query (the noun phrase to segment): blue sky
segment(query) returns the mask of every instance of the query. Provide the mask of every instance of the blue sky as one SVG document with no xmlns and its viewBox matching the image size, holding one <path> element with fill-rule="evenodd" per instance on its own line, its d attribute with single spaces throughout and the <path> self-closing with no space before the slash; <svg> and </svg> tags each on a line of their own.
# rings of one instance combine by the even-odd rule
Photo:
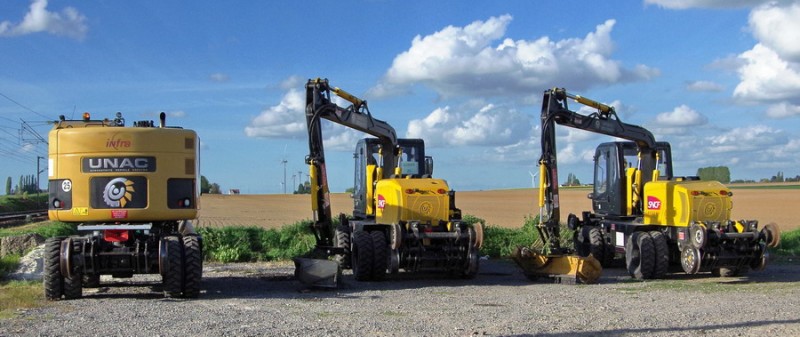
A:
<svg viewBox="0 0 800 337">
<path fill-rule="evenodd" d="M 303 115 L 303 85 L 308 78 L 326 77 L 332 84 L 368 100 L 372 114 L 391 123 L 401 136 L 424 138 L 435 161 L 435 176 L 446 179 L 456 191 L 531 187 L 530 175 L 540 154 L 538 117 L 542 91 L 556 86 L 615 106 L 623 121 L 651 128 L 658 139 L 672 142 L 677 175 L 694 175 L 699 167 L 726 165 L 734 179 L 765 179 L 781 171 L 786 177 L 800 175 L 800 42 L 800 1 L 651 0 L 616 2 L 612 6 L 596 1 L 245 1 L 241 2 L 197 1 L 51 1 L 0 1 L 0 147 L 0 179 L 35 173 L 37 156 L 47 157 L 47 149 L 27 127 L 46 138 L 48 122 L 62 115 L 77 118 L 84 110 L 109 119 L 120 110 L 129 121 L 155 118 L 161 110 L 168 114 L 168 123 L 196 130 L 202 139 L 201 172 L 213 182 L 248 193 L 282 193 L 285 158 L 289 192 L 307 172 L 303 159 L 308 152 Z M 573 172 L 583 182 L 591 181 L 591 156 L 597 143 L 613 139 L 563 128 L 558 131 L 561 181 Z M 361 134 L 328 126 L 326 149 L 333 192 L 352 186 L 352 148 Z"/>
</svg>

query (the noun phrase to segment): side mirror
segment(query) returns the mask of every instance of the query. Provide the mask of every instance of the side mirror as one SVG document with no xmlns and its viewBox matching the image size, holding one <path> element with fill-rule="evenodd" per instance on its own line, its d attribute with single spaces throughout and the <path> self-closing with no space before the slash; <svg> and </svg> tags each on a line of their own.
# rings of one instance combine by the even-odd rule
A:
<svg viewBox="0 0 800 337">
<path fill-rule="evenodd" d="M 594 199 L 594 195 L 593 192 L 591 192 L 587 194 L 587 198 L 590 199 L 594 200 L 592 199 Z"/>
</svg>

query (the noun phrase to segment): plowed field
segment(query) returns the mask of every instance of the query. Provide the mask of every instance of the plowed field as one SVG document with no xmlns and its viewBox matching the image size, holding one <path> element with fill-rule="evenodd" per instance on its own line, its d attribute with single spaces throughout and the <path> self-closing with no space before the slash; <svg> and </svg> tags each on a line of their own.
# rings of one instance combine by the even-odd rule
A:
<svg viewBox="0 0 800 337">
<path fill-rule="evenodd" d="M 310 195 L 206 195 L 201 196 L 201 208 L 198 221 L 200 226 L 255 226 L 273 228 L 311 218 Z M 512 190 L 474 191 L 456 192 L 456 204 L 464 213 L 485 219 L 488 224 L 505 227 L 516 228 L 522 226 L 525 216 L 538 214 L 536 200 L 538 191 L 534 189 L 516 189 Z M 800 189 L 789 189 L 760 188 L 756 189 L 732 189 L 734 207 L 732 213 L 734 219 L 757 219 L 762 226 L 771 222 L 778 224 L 785 231 L 800 228 Z M 586 198 L 591 189 L 580 188 L 576 189 L 562 188 L 560 192 L 563 221 L 569 213 L 580 214 L 583 210 L 591 210 L 591 202 Z M 336 193 L 331 195 L 332 210 L 334 214 L 343 213 L 348 214 L 352 212 L 352 201 L 348 194 Z"/>
</svg>

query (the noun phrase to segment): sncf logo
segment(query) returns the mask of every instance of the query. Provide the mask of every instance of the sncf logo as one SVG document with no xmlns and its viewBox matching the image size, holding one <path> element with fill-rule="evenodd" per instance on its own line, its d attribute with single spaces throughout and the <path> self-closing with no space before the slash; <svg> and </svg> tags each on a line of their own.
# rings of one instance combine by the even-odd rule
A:
<svg viewBox="0 0 800 337">
<path fill-rule="evenodd" d="M 383 196 L 379 194 L 377 200 L 377 208 L 382 210 L 383 209 L 384 209 L 386 205 L 386 201 L 384 197 Z"/>
<path fill-rule="evenodd" d="M 660 210 L 662 204 L 661 200 L 656 197 L 652 196 L 648 196 L 647 199 L 647 209 L 650 210 Z"/>
</svg>

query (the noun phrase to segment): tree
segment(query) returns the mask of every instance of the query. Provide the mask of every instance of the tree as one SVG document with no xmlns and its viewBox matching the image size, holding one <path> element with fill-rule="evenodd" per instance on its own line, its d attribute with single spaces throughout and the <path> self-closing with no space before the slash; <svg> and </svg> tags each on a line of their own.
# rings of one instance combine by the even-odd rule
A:
<svg viewBox="0 0 800 337">
<path fill-rule="evenodd" d="M 211 186 L 208 180 L 205 176 L 201 175 L 200 190 L 201 194 L 209 193 L 210 191 Z"/>
<path fill-rule="evenodd" d="M 580 182 L 576 175 L 572 174 L 574 173 L 569 173 L 567 179 L 567 180 L 564 185 L 565 186 L 580 186 Z"/>
<path fill-rule="evenodd" d="M 208 194 L 221 194 L 221 187 L 216 183 L 212 183 L 209 188 Z"/>
<path fill-rule="evenodd" d="M 724 166 L 717 166 L 715 167 L 709 167 L 699 168 L 697 171 L 697 176 L 702 180 L 714 181 L 718 181 L 724 184 L 727 184 L 731 182 L 730 175 L 730 171 L 728 167 Z"/>
<path fill-rule="evenodd" d="M 12 179 L 9 175 L 9 177 L 7 177 L 5 193 L 5 195 L 11 195 L 12 185 Z"/>
</svg>

